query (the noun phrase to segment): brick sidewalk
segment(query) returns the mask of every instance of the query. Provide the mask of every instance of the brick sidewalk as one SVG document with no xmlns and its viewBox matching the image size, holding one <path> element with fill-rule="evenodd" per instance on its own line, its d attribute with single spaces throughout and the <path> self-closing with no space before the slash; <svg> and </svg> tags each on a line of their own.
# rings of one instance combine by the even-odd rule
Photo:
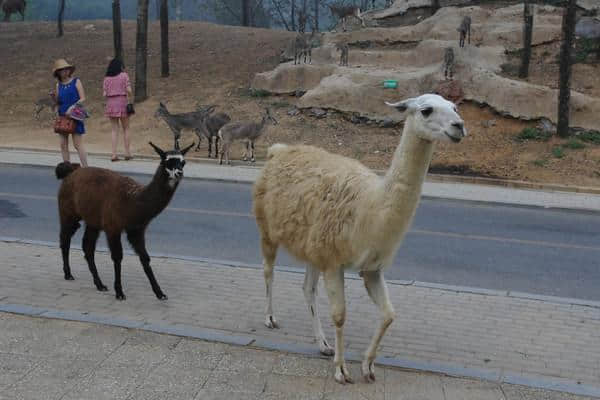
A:
<svg viewBox="0 0 600 400">
<path fill-rule="evenodd" d="M 81 251 L 73 249 L 71 257 L 75 281 L 63 281 L 59 249 L 50 247 L 0 242 L 0 309 L 16 304 L 40 308 L 37 313 L 53 310 L 118 319 L 138 327 L 167 326 L 175 332 L 179 329 L 203 329 L 216 335 L 237 335 L 242 343 L 273 348 L 314 349 L 312 330 L 302 291 L 303 274 L 276 270 L 274 290 L 275 314 L 283 328 L 271 331 L 263 326 L 264 286 L 262 271 L 250 268 L 234 268 L 173 259 L 153 258 L 153 267 L 158 280 L 170 300 L 161 303 L 154 297 L 137 258 L 126 255 L 123 265 L 123 282 L 128 301 L 118 302 L 114 297 L 112 263 L 106 253 L 96 253 L 100 275 L 111 290 L 105 294 L 95 290 Z M 383 340 L 379 361 L 385 364 L 412 367 L 469 376 L 480 376 L 499 382 L 529 384 L 600 396 L 600 308 L 547 301 L 392 284 L 389 291 L 398 316 Z M 346 279 L 347 302 L 346 343 L 351 359 L 365 349 L 380 316 L 358 279 Z M 322 289 L 319 299 L 325 332 L 332 342 L 333 333 Z"/>
<path fill-rule="evenodd" d="M 467 400 L 587 400 L 583 397 L 520 386 L 449 377 L 428 373 L 400 370 L 388 367 L 379 369 L 377 383 L 371 384 L 338 385 L 333 378 L 330 360 L 319 359 L 248 347 L 234 346 L 136 330 L 102 325 L 14 315 L 0 312 L 0 400 L 243 400 L 382 400 L 386 399 Z M 350 363 L 349 368 L 357 376 L 360 367 L 358 363 Z"/>
</svg>

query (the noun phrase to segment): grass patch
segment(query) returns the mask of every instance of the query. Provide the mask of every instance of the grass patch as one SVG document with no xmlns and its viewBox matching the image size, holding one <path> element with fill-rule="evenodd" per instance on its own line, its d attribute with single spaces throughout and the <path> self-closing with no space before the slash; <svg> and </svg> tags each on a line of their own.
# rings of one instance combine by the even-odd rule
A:
<svg viewBox="0 0 600 400">
<path fill-rule="evenodd" d="M 551 133 L 542 131 L 538 129 L 531 127 L 527 127 L 517 134 L 515 138 L 517 141 L 522 142 L 530 140 L 541 141 L 546 141 L 550 139 Z"/>
<path fill-rule="evenodd" d="M 533 163 L 534 165 L 540 167 L 544 167 L 548 164 L 548 160 L 546 159 L 536 159 L 538 160 L 534 160 Z"/>
<path fill-rule="evenodd" d="M 563 147 L 559 146 L 556 146 L 552 148 L 552 155 L 555 157 L 560 159 L 564 157 L 565 156 L 565 152 Z"/>
<path fill-rule="evenodd" d="M 245 88 L 241 90 L 240 94 L 243 96 L 247 97 L 262 98 L 270 96 L 270 92 L 266 91 L 266 90 L 250 88 Z"/>
<path fill-rule="evenodd" d="M 576 137 L 581 140 L 587 142 L 595 144 L 600 144 L 600 132 L 588 131 L 584 131 L 577 134 Z"/>
<path fill-rule="evenodd" d="M 584 143 L 575 138 L 570 138 L 566 144 L 563 146 L 565 147 L 573 150 L 582 149 L 586 147 Z"/>
</svg>

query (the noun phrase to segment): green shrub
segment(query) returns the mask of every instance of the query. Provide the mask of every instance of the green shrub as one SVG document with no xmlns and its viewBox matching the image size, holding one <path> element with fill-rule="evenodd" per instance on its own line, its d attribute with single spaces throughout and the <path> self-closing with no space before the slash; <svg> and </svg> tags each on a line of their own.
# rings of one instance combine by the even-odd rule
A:
<svg viewBox="0 0 600 400">
<path fill-rule="evenodd" d="M 559 146 L 555 146 L 554 148 L 553 146 L 552 152 L 553 156 L 557 158 L 563 158 L 565 154 L 563 147 Z"/>
<path fill-rule="evenodd" d="M 520 133 L 517 134 L 516 139 L 517 141 L 522 142 L 527 140 L 546 141 L 550 139 L 552 133 L 544 132 L 532 127 L 528 127 L 523 129 Z"/>
<path fill-rule="evenodd" d="M 575 150 L 584 148 L 586 147 L 585 144 L 574 138 L 570 138 L 566 144 L 564 146 L 569 149 Z"/>
<path fill-rule="evenodd" d="M 592 131 L 584 131 L 579 133 L 575 136 L 582 141 L 589 142 L 595 144 L 600 144 L 600 132 Z"/>
<path fill-rule="evenodd" d="M 547 165 L 548 161 L 547 159 L 538 159 L 533 161 L 533 164 L 539 167 L 545 167 Z"/>
</svg>

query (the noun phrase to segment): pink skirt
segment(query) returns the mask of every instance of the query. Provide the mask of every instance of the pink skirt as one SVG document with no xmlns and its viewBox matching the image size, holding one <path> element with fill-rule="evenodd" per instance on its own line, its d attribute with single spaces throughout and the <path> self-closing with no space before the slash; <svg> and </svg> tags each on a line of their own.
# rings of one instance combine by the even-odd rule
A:
<svg viewBox="0 0 600 400">
<path fill-rule="evenodd" d="M 127 96 L 112 96 L 106 98 L 105 115 L 107 117 L 119 118 L 120 117 L 127 117 Z"/>
</svg>

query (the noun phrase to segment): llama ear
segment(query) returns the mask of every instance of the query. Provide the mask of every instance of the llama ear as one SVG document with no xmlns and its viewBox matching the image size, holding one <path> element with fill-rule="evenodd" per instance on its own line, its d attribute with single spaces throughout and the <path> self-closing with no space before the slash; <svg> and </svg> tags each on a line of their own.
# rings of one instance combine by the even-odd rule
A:
<svg viewBox="0 0 600 400">
<path fill-rule="evenodd" d="M 414 99 L 411 98 L 394 103 L 385 102 L 386 105 L 396 108 L 399 112 L 404 114 L 405 113 L 409 112 L 415 109 L 414 104 L 415 106 Z"/>
<path fill-rule="evenodd" d="M 148 143 L 153 147 L 155 151 L 161 158 L 163 161 L 166 157 L 166 153 L 161 149 L 159 147 L 155 145 L 151 142 Z"/>
<path fill-rule="evenodd" d="M 192 144 L 182 150 L 181 149 L 181 154 L 184 155 L 195 145 L 194 141 Z"/>
</svg>

